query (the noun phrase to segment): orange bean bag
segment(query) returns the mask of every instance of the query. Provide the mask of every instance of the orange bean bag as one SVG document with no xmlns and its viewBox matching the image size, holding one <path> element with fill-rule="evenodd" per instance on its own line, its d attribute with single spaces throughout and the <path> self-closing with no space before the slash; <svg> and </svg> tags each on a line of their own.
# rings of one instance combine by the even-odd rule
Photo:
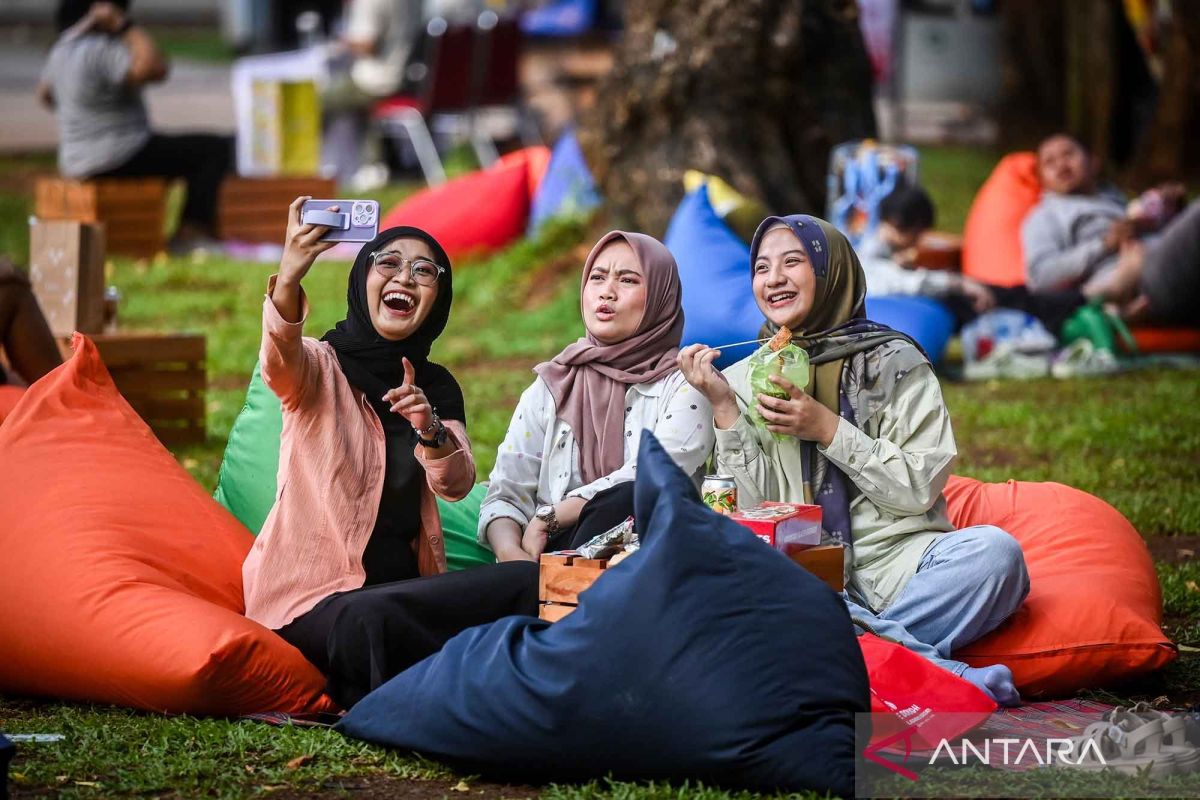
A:
<svg viewBox="0 0 1200 800">
<path fill-rule="evenodd" d="M 1023 220 L 1040 198 L 1041 188 L 1037 173 L 1036 154 L 1031 152 L 1016 152 L 1003 157 L 975 197 L 967 217 L 963 237 L 962 274 L 983 282 L 1007 287 L 1023 285 L 1025 281 L 1024 259 L 1019 232 Z"/>
<path fill-rule="evenodd" d="M 1025 262 L 1020 235 L 1021 223 L 1042 196 L 1035 152 L 1022 151 L 1003 157 L 974 198 L 966 223 L 963 240 L 962 274 L 983 282 L 1003 286 L 1016 286 L 1025 284 Z M 1200 329 L 1141 326 L 1131 330 L 1140 350 L 1144 352 L 1200 352 Z"/>
<path fill-rule="evenodd" d="M 1031 578 L 1031 592 L 1019 611 L 994 632 L 953 655 L 975 667 L 1001 663 L 1011 668 L 1022 693 L 1026 698 L 1070 695 L 1082 688 L 1102 686 L 1160 669 L 1176 658 L 1178 652 L 1161 630 L 1161 591 L 1149 550 L 1133 526 L 1109 504 L 1085 492 L 1057 483 L 1010 482 L 991 485 L 967 478 L 953 477 L 945 491 L 952 523 L 959 528 L 988 523 L 1005 529 L 1020 541 Z"/>
<path fill-rule="evenodd" d="M 485 254 L 503 247 L 524 235 L 530 207 L 530 164 L 526 158 L 507 163 L 498 163 L 490 168 L 459 177 L 439 186 L 423 190 L 403 201 L 386 213 L 380 224 L 381 229 L 410 224 L 425 230 L 437 239 L 451 259 Z"/>
<path fill-rule="evenodd" d="M 115 388 L 91 340 L 76 333 L 73 358 L 34 384 L 0 428 L 0 609 L 0 692 L 117 704 L 160 712 L 229 715 L 275 710 L 298 712 L 330 709 L 320 673 L 278 635 L 243 617 L 242 563 L 253 537 L 181 468 Z"/>
</svg>

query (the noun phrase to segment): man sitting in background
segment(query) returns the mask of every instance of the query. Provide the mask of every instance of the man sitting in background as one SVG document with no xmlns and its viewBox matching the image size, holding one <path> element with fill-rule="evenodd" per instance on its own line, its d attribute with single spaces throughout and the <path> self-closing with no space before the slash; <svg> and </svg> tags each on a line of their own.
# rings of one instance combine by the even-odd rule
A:
<svg viewBox="0 0 1200 800">
<path fill-rule="evenodd" d="M 1194 203 L 1179 213 L 1185 203 L 1183 186 L 1168 183 L 1146 193 L 1128 207 L 1119 193 L 1098 186 L 1093 162 L 1081 142 L 1063 133 L 1045 139 L 1038 148 L 1038 172 L 1044 193 L 1021 227 L 1028 287 L 1037 292 L 1078 288 L 1089 298 L 1117 302 L 1127 319 L 1171 323 L 1196 322 L 1200 292 L 1200 204 Z"/>
<path fill-rule="evenodd" d="M 37 92 L 44 105 L 57 112 L 59 132 L 58 166 L 60 173 L 69 178 L 144 177 L 184 178 L 187 196 L 172 249 L 189 250 L 214 236 L 218 188 L 233 164 L 233 143 L 230 137 L 206 134 L 165 135 L 152 132 L 142 94 L 143 86 L 166 80 L 168 63 L 150 35 L 127 15 L 128 1 L 63 0 L 56 15 L 60 36 L 50 51 Z"/>
</svg>

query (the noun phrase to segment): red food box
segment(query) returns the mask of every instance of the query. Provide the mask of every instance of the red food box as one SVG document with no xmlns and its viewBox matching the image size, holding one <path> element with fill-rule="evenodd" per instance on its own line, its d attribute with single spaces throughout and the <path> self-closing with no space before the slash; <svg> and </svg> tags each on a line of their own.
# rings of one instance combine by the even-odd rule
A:
<svg viewBox="0 0 1200 800">
<path fill-rule="evenodd" d="M 729 518 L 748 528 L 766 543 L 785 553 L 819 545 L 821 540 L 822 509 L 818 505 L 772 502 L 768 501 L 749 509 L 740 510 Z"/>
</svg>

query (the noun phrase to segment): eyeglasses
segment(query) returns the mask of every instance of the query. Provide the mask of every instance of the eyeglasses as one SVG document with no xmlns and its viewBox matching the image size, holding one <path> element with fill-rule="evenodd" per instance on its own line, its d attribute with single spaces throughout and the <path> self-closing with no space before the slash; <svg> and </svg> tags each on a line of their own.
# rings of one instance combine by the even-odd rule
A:
<svg viewBox="0 0 1200 800">
<path fill-rule="evenodd" d="M 389 279 L 395 276 L 407 265 L 413 280 L 418 284 L 424 286 L 434 286 L 445 271 L 443 267 L 425 258 L 406 259 L 398 253 L 387 251 L 370 253 L 370 262 L 374 269 L 384 277 Z"/>
</svg>

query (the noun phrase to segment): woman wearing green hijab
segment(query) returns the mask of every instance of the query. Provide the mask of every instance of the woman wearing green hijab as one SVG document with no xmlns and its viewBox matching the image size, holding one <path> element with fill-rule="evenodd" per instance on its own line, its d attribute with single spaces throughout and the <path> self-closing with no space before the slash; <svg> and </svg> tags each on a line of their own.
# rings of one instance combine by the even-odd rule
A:
<svg viewBox="0 0 1200 800">
<path fill-rule="evenodd" d="M 682 350 L 678 361 L 687 380 L 711 401 L 715 420 L 717 469 L 735 478 L 743 508 L 767 501 L 816 503 L 822 506 L 824 534 L 849 548 L 846 601 L 856 624 L 902 643 L 981 688 L 1001 704 L 1020 703 L 1011 672 L 1003 664 L 977 669 L 951 659 L 953 651 L 993 630 L 1022 604 L 1030 584 L 1019 544 L 1006 532 L 990 525 L 957 530 L 949 523 L 943 491 L 956 455 L 956 444 L 937 378 L 921 349 L 905 335 L 865 319 L 865 274 L 849 242 L 831 224 L 807 215 L 766 218 L 755 233 L 751 247 L 752 285 L 756 301 L 766 318 L 765 335 L 787 326 L 812 363 L 807 386 L 797 387 L 779 375 L 771 378 L 789 397 L 782 399 L 751 391 L 748 357 L 720 373 L 711 366 L 719 352 L 699 343 Z"/>
</svg>

